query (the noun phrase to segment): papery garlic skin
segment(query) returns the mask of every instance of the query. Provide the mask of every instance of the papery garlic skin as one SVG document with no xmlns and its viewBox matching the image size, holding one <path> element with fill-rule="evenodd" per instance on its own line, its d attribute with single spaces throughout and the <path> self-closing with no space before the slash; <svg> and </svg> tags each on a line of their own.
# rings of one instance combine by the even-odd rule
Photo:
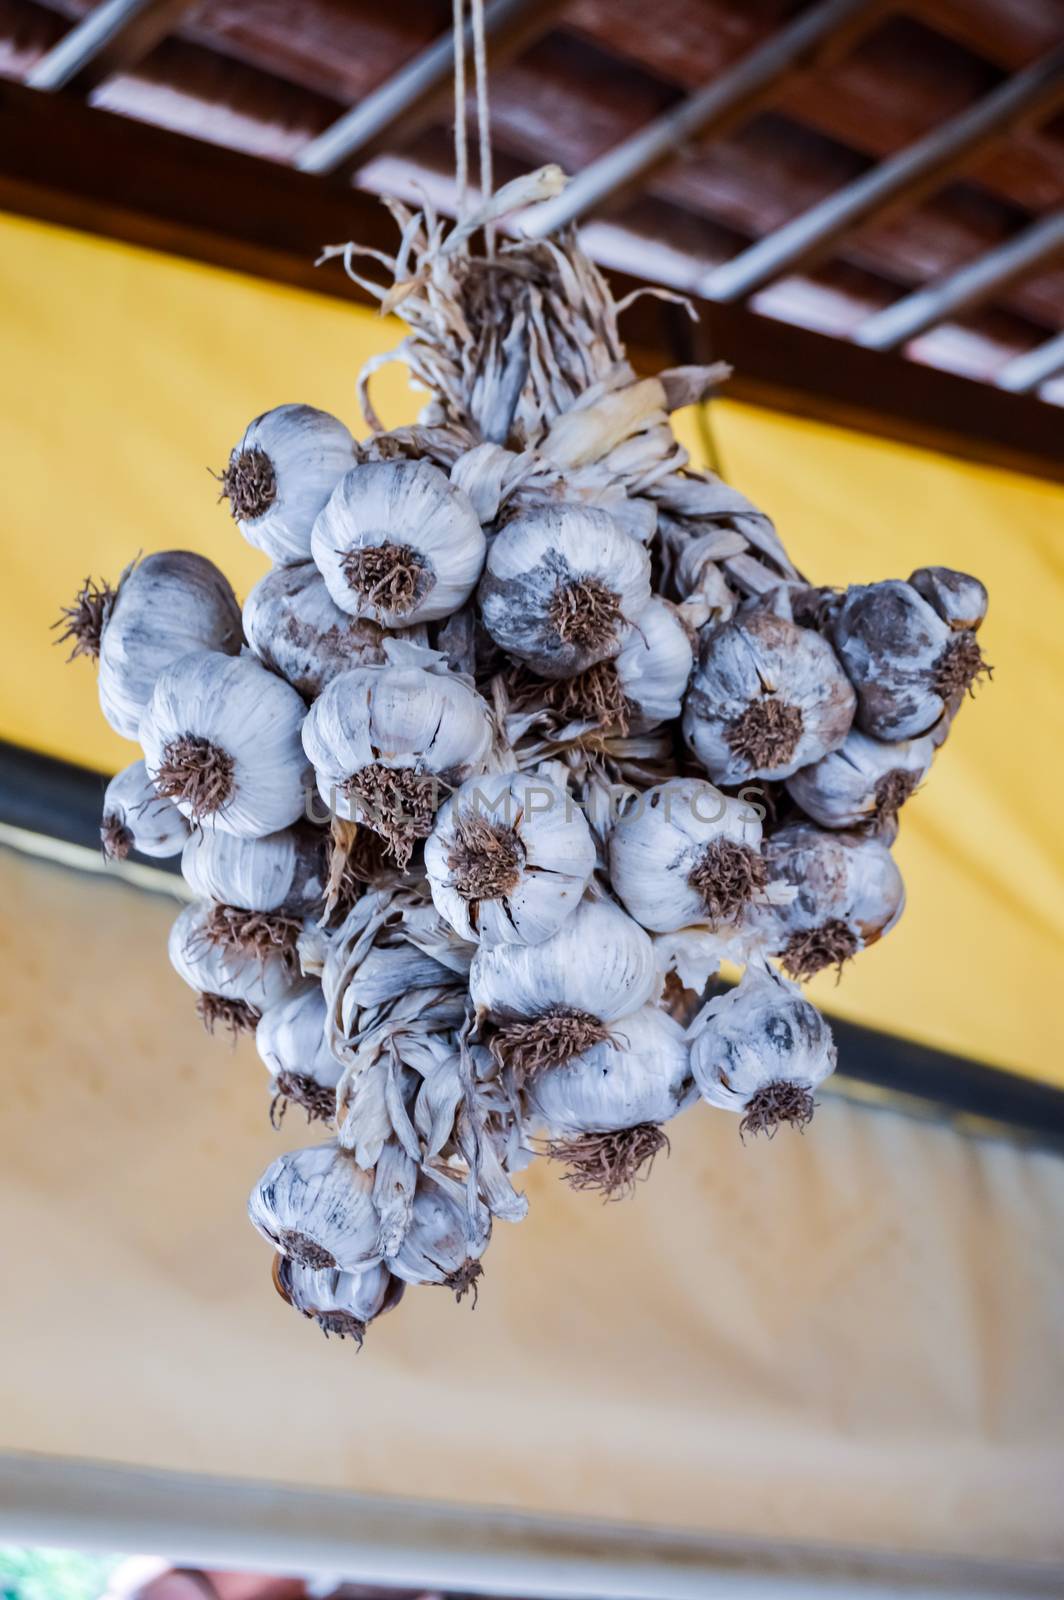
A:
<svg viewBox="0 0 1064 1600">
<path fill-rule="evenodd" d="M 676 1115 L 684 1106 L 690 1085 L 688 1048 L 682 1027 L 655 1005 L 647 1005 L 616 1023 L 607 1039 L 563 1064 L 544 1068 L 531 1079 L 527 1091 L 530 1110 L 555 1135 L 576 1135 L 592 1132 L 613 1132 L 644 1124 L 661 1124 Z"/>
<path fill-rule="evenodd" d="M 627 634 L 613 663 L 622 692 L 629 708 L 628 725 L 631 733 L 644 732 L 679 717 L 694 661 L 691 639 L 675 607 L 659 596 L 654 596 L 640 613 L 637 624 Z"/>
<path fill-rule="evenodd" d="M 241 953 L 212 944 L 208 936 L 207 925 L 212 907 L 209 901 L 196 901 L 185 907 L 174 922 L 169 936 L 168 949 L 172 966 L 185 983 L 202 995 L 217 997 L 224 1001 L 239 1002 L 258 1018 L 271 1007 L 286 999 L 302 984 L 281 953 Z"/>
<path fill-rule="evenodd" d="M 442 807 L 425 847 L 425 866 L 435 906 L 462 938 L 489 946 L 510 943 L 536 944 L 551 936 L 578 906 L 595 866 L 595 846 L 587 821 L 569 796 L 548 780 L 527 772 L 471 778 Z"/>
<path fill-rule="evenodd" d="M 849 588 L 833 620 L 832 637 L 837 652 L 858 694 L 857 725 L 873 738 L 894 742 L 918 737 L 931 731 L 947 712 L 955 693 L 969 689 L 986 668 L 973 632 L 953 629 L 913 587 L 897 580 Z"/>
<path fill-rule="evenodd" d="M 601 661 L 616 658 L 628 631 L 650 599 L 650 564 L 647 552 L 604 512 L 575 505 L 546 504 L 511 518 L 491 541 L 478 597 L 485 627 L 498 646 L 544 678 L 569 678 Z"/>
<path fill-rule="evenodd" d="M 797 986 L 761 965 L 750 965 L 738 986 L 708 1003 L 689 1028 L 691 1070 L 699 1091 L 708 1104 L 743 1115 L 740 1132 L 772 1132 L 782 1121 L 801 1128 L 813 1117 L 813 1090 L 836 1069 L 836 1051 L 828 1024 L 813 1005 L 804 998 Z"/>
<path fill-rule="evenodd" d="M 374 1176 L 359 1167 L 353 1157 L 331 1142 L 286 1153 L 271 1164 L 251 1193 L 248 1216 L 258 1231 L 282 1254 L 298 1264 L 316 1271 L 333 1269 L 358 1274 L 380 1262 L 377 1247 L 378 1219 L 373 1197 Z"/>
<path fill-rule="evenodd" d="M 382 1265 L 371 1266 L 356 1274 L 332 1269 L 313 1270 L 279 1254 L 275 1259 L 274 1282 L 282 1298 L 305 1316 L 315 1321 L 327 1337 L 353 1338 L 360 1347 L 368 1325 L 379 1316 L 396 1307 L 406 1286 Z"/>
<path fill-rule="evenodd" d="M 309 773 L 300 738 L 306 707 L 297 692 L 267 670 L 249 653 L 236 658 L 205 652 L 184 657 L 160 673 L 139 730 L 148 771 L 160 792 L 168 792 L 160 778 L 186 740 L 197 741 L 205 755 L 213 753 L 226 773 L 218 792 L 205 802 L 195 796 L 169 791 L 182 813 L 204 827 L 256 838 L 292 824 L 304 812 Z"/>
<path fill-rule="evenodd" d="M 645 930 L 610 901 L 585 898 L 554 934 L 535 945 L 511 944 L 480 947 L 470 970 L 470 993 L 478 1012 L 500 1021 L 528 1020 L 559 1009 L 583 1013 L 607 1024 L 638 1010 L 655 996 L 659 983 L 652 944 Z"/>
<path fill-rule="evenodd" d="M 433 463 L 392 461 L 358 465 L 344 475 L 314 524 L 310 550 L 336 606 L 353 616 L 371 619 L 391 628 L 445 618 L 464 605 L 475 587 L 484 564 L 486 540 L 470 498 Z"/>
<path fill-rule="evenodd" d="M 138 739 L 141 720 L 161 672 L 181 657 L 199 649 L 237 655 L 242 641 L 240 609 L 230 584 L 218 568 L 206 558 L 185 550 L 153 553 L 133 565 L 122 578 L 100 640 L 98 689 L 101 708 L 109 725 L 125 739 Z"/>
<path fill-rule="evenodd" d="M 309 560 L 312 525 L 342 476 L 359 458 L 355 441 L 342 421 L 328 413 L 304 404 L 284 404 L 254 419 L 233 449 L 222 482 L 223 495 L 230 499 L 230 510 L 243 536 L 280 566 Z"/>
<path fill-rule="evenodd" d="M 795 977 L 808 977 L 828 966 L 842 963 L 892 930 L 905 908 L 904 880 L 886 845 L 874 836 L 827 832 L 811 824 L 790 824 L 765 841 L 764 852 L 773 884 L 796 891 L 792 900 L 759 910 L 758 919 L 764 928 L 767 951 L 781 956 L 785 968 Z"/>
<path fill-rule="evenodd" d="M 243 624 L 248 643 L 265 666 L 285 679 L 309 703 L 334 677 L 359 665 L 382 664 L 386 659 L 383 647 L 383 630 L 372 620 L 352 616 L 336 607 L 316 566 L 310 561 L 272 569 L 251 590 L 244 605 Z"/>
<path fill-rule="evenodd" d="M 931 736 L 891 743 L 874 739 L 852 727 L 841 747 L 785 780 L 786 790 L 807 815 L 824 828 L 837 829 L 868 827 L 878 830 L 891 826 L 901 805 L 926 778 L 936 750 Z"/>
<path fill-rule="evenodd" d="M 273 1081 L 276 1094 L 281 1101 L 291 1100 L 305 1109 L 308 1115 L 330 1123 L 336 1113 L 336 1090 L 345 1067 L 333 1054 L 327 1041 L 327 1008 L 321 985 L 315 984 L 276 1003 L 263 1012 L 256 1029 L 256 1048 Z"/>
<path fill-rule="evenodd" d="M 386 1258 L 387 1267 L 397 1277 L 410 1284 L 441 1284 L 451 1288 L 459 1301 L 470 1288 L 476 1299 L 476 1283 L 482 1272 L 479 1261 L 490 1240 L 492 1219 L 486 1208 L 477 1200 L 471 1208 L 464 1190 L 452 1180 L 428 1168 L 418 1175 L 409 1222 L 398 1250 Z"/>
<path fill-rule="evenodd" d="M 171 801 L 158 795 L 149 777 L 143 760 L 138 760 L 112 778 L 105 792 L 101 829 L 101 839 L 105 855 L 110 859 L 123 859 L 130 849 L 154 858 L 168 858 L 180 853 L 189 836 L 188 823 Z"/>
<path fill-rule="evenodd" d="M 856 696 L 829 644 L 821 636 L 763 608 L 751 608 L 722 625 L 705 629 L 685 704 L 683 726 L 685 740 L 714 782 L 733 787 L 754 776 L 782 779 L 841 745 L 853 721 Z"/>
<path fill-rule="evenodd" d="M 418 666 L 359 667 L 332 680 L 310 710 L 303 728 L 303 747 L 315 771 L 319 793 L 338 815 L 380 828 L 371 799 L 360 800 L 357 780 L 367 771 L 405 773 L 425 782 L 424 814 L 413 819 L 426 835 L 441 794 L 429 795 L 432 780 L 439 780 L 437 787 L 457 785 L 483 768 L 493 739 L 489 709 L 479 694 L 455 674 L 425 670 Z"/>
<path fill-rule="evenodd" d="M 671 779 L 644 792 L 622 813 L 609 835 L 610 883 L 631 916 L 644 927 L 659 934 L 702 923 L 725 927 L 741 920 L 749 904 L 763 894 L 768 875 L 761 853 L 761 819 L 748 802 L 721 794 L 710 783 L 695 779 Z M 720 882 L 717 898 L 713 898 L 714 881 Z"/>
<path fill-rule="evenodd" d="M 310 911 L 322 901 L 325 888 L 324 847 L 322 836 L 308 828 L 288 828 L 260 837 L 245 837 L 219 831 L 195 830 L 188 836 L 182 855 L 182 874 L 196 894 L 243 910 L 269 912 L 284 909 L 302 913 Z"/>
<path fill-rule="evenodd" d="M 928 602 L 938 615 L 954 631 L 977 631 L 984 619 L 988 608 L 988 591 L 979 579 L 969 574 L 943 567 L 924 567 L 913 572 L 908 581 L 909 585 Z"/>
</svg>

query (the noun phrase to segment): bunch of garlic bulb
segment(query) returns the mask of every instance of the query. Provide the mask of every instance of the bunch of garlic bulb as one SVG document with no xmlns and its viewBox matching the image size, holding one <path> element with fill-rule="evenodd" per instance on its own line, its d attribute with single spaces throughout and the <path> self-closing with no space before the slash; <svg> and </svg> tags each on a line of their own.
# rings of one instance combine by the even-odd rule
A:
<svg viewBox="0 0 1064 1600">
<path fill-rule="evenodd" d="M 485 254 L 476 236 L 506 213 L 557 193 L 564 176 L 549 167 L 508 185 L 455 228 L 393 202 L 403 242 L 377 294 L 409 327 L 401 353 L 428 402 L 417 424 L 386 431 L 360 383 L 370 436 L 357 443 L 343 421 L 309 405 L 281 405 L 246 426 L 220 479 L 239 531 L 272 562 L 240 608 L 223 574 L 200 554 L 167 551 L 132 564 L 115 588 L 88 581 L 60 620 L 74 653 L 97 658 L 103 712 L 145 755 L 108 785 L 101 836 L 107 855 L 177 856 L 193 899 L 174 923 L 169 954 L 208 1026 L 254 1033 L 275 1127 L 290 1107 L 303 1111 L 323 1142 L 279 1156 L 252 1191 L 250 1217 L 273 1249 L 280 1296 L 326 1332 L 355 1340 L 411 1286 L 476 1293 L 494 1223 L 520 1222 L 529 1207 L 519 1176 L 538 1154 L 560 1163 L 568 1184 L 612 1199 L 629 1192 L 668 1147 L 670 1122 L 697 1100 L 740 1113 L 742 1134 L 805 1126 L 836 1056 L 828 1027 L 794 982 L 864 951 L 898 922 L 905 891 L 891 852 L 902 807 L 911 803 L 984 664 L 977 640 L 988 598 L 978 579 L 939 566 L 841 592 L 803 580 L 768 517 L 734 488 L 691 468 L 669 414 L 706 396 L 726 373 L 714 366 L 639 376 L 627 360 L 609 287 L 573 239 L 516 240 Z M 738 987 L 705 1000 L 725 959 L 746 968 Z"/>
</svg>

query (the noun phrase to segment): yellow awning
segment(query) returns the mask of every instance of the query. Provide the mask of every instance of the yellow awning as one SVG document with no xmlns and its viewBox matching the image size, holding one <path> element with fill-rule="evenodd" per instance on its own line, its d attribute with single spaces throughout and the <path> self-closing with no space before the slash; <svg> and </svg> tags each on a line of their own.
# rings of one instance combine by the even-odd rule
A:
<svg viewBox="0 0 1064 1600">
<path fill-rule="evenodd" d="M 795 560 L 814 581 L 838 583 L 899 575 L 930 562 L 978 572 L 992 592 L 985 641 L 996 677 L 965 710 L 926 787 L 905 813 L 897 855 L 908 885 L 909 908 L 897 931 L 854 963 L 838 987 L 829 976 L 812 986 L 817 999 L 848 1018 L 1064 1084 L 1064 1032 L 1056 990 L 1063 949 L 1064 859 L 1054 824 L 1060 781 L 1064 487 L 724 401 L 712 409 L 726 476 L 773 515 Z M 114 577 L 136 552 L 177 546 L 203 551 L 223 566 L 242 595 L 264 569 L 264 560 L 237 536 L 211 479 L 250 417 L 288 399 L 334 410 L 358 429 L 354 379 L 366 358 L 397 343 L 401 329 L 336 301 L 23 220 L 1 218 L 0 288 L 6 357 L 3 393 L 5 563 L 0 737 L 70 760 L 112 770 L 135 758 L 135 750 L 110 732 L 98 713 L 91 667 L 65 667 L 47 628 L 87 574 Z M 417 407 L 398 367 L 378 378 L 379 408 L 389 423 L 410 420 Z M 680 419 L 686 443 L 698 455 L 694 424 Z"/>
</svg>

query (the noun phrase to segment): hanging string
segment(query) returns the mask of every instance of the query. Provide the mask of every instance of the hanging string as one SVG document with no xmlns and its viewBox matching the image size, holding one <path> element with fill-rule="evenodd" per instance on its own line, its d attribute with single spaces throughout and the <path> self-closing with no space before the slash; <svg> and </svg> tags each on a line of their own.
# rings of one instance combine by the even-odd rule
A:
<svg viewBox="0 0 1064 1600">
<path fill-rule="evenodd" d="M 463 220 L 468 206 L 468 159 L 466 113 L 466 64 L 464 0 L 452 0 L 454 72 L 454 148 L 458 219 Z"/>
<path fill-rule="evenodd" d="M 471 0 L 479 148 L 478 153 L 481 203 L 486 204 L 493 194 L 493 179 L 487 73 L 487 60 L 483 0 Z M 486 249 L 489 259 L 494 256 L 494 227 L 489 223 L 485 228 Z"/>
</svg>

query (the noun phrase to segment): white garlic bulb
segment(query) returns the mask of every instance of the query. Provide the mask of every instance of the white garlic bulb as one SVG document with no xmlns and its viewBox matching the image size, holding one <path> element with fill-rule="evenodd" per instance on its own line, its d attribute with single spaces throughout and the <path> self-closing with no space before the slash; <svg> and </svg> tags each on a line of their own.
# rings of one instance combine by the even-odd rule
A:
<svg viewBox="0 0 1064 1600">
<path fill-rule="evenodd" d="M 331 1142 L 286 1153 L 272 1163 L 253 1190 L 248 1204 L 251 1223 L 278 1251 L 297 1264 L 315 1270 L 338 1270 L 357 1274 L 380 1261 L 377 1248 L 378 1218 L 373 1198 L 374 1174 L 359 1167 L 352 1156 Z"/>
<path fill-rule="evenodd" d="M 782 779 L 841 745 L 853 721 L 855 694 L 831 648 L 821 636 L 760 606 L 742 612 L 728 622 L 705 630 L 685 704 L 683 730 L 686 741 L 714 782 L 733 787 L 754 776 Z"/>
<path fill-rule="evenodd" d="M 914 588 L 899 580 L 849 588 L 833 619 L 832 634 L 835 648 L 858 694 L 857 725 L 871 737 L 892 742 L 919 737 L 933 729 L 959 695 L 972 688 L 981 674 L 988 671 L 974 633 L 967 629 L 954 630 Z"/>
<path fill-rule="evenodd" d="M 319 793 L 333 811 L 349 820 L 364 822 L 386 840 L 396 860 L 405 867 L 417 839 L 428 835 L 443 791 L 483 769 L 492 741 L 491 717 L 483 698 L 459 676 L 414 665 L 357 668 L 332 680 L 310 710 L 303 729 L 303 745 L 315 771 Z"/>
<path fill-rule="evenodd" d="M 407 1227 L 398 1250 L 387 1257 L 387 1267 L 396 1276 L 410 1284 L 440 1284 L 452 1289 L 458 1301 L 471 1289 L 475 1306 L 478 1281 L 483 1271 L 479 1260 L 491 1237 L 491 1215 L 478 1199 L 471 1205 L 467 1193 L 450 1178 L 432 1168 L 425 1168 L 418 1176 Z"/>
<path fill-rule="evenodd" d="M 694 659 L 690 637 L 674 605 L 654 595 L 639 614 L 638 622 L 625 632 L 618 654 L 611 660 L 601 661 L 570 678 L 555 680 L 544 685 L 548 703 L 563 716 L 617 729 L 623 734 L 645 732 L 679 716 Z"/>
<path fill-rule="evenodd" d="M 374 621 L 352 616 L 336 607 L 317 568 L 311 561 L 273 569 L 252 588 L 243 607 L 243 624 L 248 643 L 262 662 L 294 687 L 307 702 L 313 700 L 333 677 L 358 665 L 384 663 L 383 630 Z"/>
<path fill-rule="evenodd" d="M 209 1032 L 219 1023 L 234 1032 L 254 1030 L 265 1011 L 290 996 L 300 983 L 298 974 L 280 949 L 233 950 L 228 939 L 228 930 L 215 916 L 219 909 L 207 901 L 196 901 L 185 907 L 172 925 L 168 946 L 171 963 L 180 977 L 200 995 L 197 1010 Z"/>
<path fill-rule="evenodd" d="M 618 654 L 630 624 L 634 623 L 650 599 L 650 564 L 647 552 L 603 511 L 574 505 L 545 504 L 510 519 L 491 541 L 478 597 L 486 630 L 501 648 L 544 678 L 568 678 Z"/>
<path fill-rule="evenodd" d="M 184 657 L 160 673 L 139 730 L 147 767 L 158 792 L 173 799 L 181 812 L 199 825 L 254 838 L 272 833 L 293 823 L 304 811 L 309 773 L 300 738 L 306 707 L 297 692 L 267 670 L 250 654 L 234 657 L 204 652 Z"/>
<path fill-rule="evenodd" d="M 609 836 L 610 883 L 630 914 L 642 925 L 654 932 L 671 932 L 701 922 L 717 927 L 738 924 L 754 901 L 764 899 L 769 872 L 761 851 L 761 824 L 757 813 L 747 802 L 723 795 L 707 782 L 695 779 L 673 779 L 639 794 L 618 819 Z"/>
<path fill-rule="evenodd" d="M 315 984 L 272 1005 L 264 1011 L 256 1029 L 256 1048 L 272 1079 L 276 1103 L 283 1109 L 289 1100 L 302 1107 L 310 1119 L 332 1122 L 336 1112 L 336 1089 L 345 1068 L 332 1053 L 327 1042 L 327 1007 L 321 985 Z"/>
<path fill-rule="evenodd" d="M 315 523 L 310 549 L 335 604 L 345 612 L 395 627 L 445 618 L 464 605 L 475 587 L 483 566 L 487 542 L 469 496 L 432 463 L 393 461 L 357 465 L 342 478 Z"/>
<path fill-rule="evenodd" d="M 165 667 L 194 650 L 212 650 L 234 655 L 242 648 L 240 610 L 231 586 L 218 568 L 206 558 L 185 550 L 154 553 L 125 569 L 115 590 L 88 580 L 72 606 L 64 609 L 61 621 L 66 627 L 59 640 L 73 639 L 72 659 L 81 654 L 99 661 L 98 689 L 101 708 L 110 726 L 124 738 L 135 739 L 158 676 Z"/>
<path fill-rule="evenodd" d="M 574 1161 L 574 1145 L 588 1134 L 650 1133 L 683 1109 L 691 1078 L 684 1029 L 656 1005 L 646 1005 L 615 1024 L 609 1036 L 558 1067 L 546 1067 L 532 1078 L 527 1092 L 532 1118 L 546 1124 L 552 1138 L 566 1141 L 566 1160 Z M 626 1149 L 630 1158 L 635 1141 L 587 1141 L 586 1154 L 594 1162 L 605 1159 L 610 1143 L 614 1153 L 608 1166 Z M 662 1136 L 638 1140 L 640 1163 L 648 1159 L 668 1141 Z M 635 1178 L 626 1164 L 616 1188 Z M 593 1187 L 573 1178 L 574 1187 Z M 582 1179 L 591 1176 L 582 1162 Z"/>
<path fill-rule="evenodd" d="M 908 581 L 909 585 L 926 600 L 953 631 L 977 631 L 986 615 L 988 604 L 987 588 L 974 576 L 944 567 L 924 567 L 913 572 Z"/>
<path fill-rule="evenodd" d="M 312 525 L 342 476 L 358 460 L 357 446 L 345 424 L 330 414 L 305 404 L 284 404 L 254 419 L 233 449 L 221 480 L 221 496 L 229 500 L 230 512 L 245 538 L 279 566 L 309 560 Z"/>
<path fill-rule="evenodd" d="M 784 967 L 794 978 L 807 978 L 830 965 L 840 966 L 860 950 L 872 944 L 894 927 L 904 910 L 905 894 L 902 877 L 886 845 L 874 836 L 827 832 L 811 824 L 790 824 L 771 836 L 763 846 L 773 885 L 794 890 L 794 897 L 758 911 L 769 952 L 780 956 Z"/>
<path fill-rule="evenodd" d="M 607 1037 L 614 1022 L 641 1008 L 655 996 L 660 984 L 652 943 L 644 930 L 610 901 L 586 897 L 551 937 L 536 944 L 481 945 L 470 969 L 470 993 L 478 1014 L 492 1022 L 491 1047 L 497 1058 L 525 1075 L 565 1061 Z"/>
<path fill-rule="evenodd" d="M 208 897 L 227 905 L 250 911 L 272 912 L 282 908 L 305 913 L 319 904 L 325 891 L 324 835 L 305 827 L 296 827 L 257 837 L 245 837 L 218 831 L 193 830 L 184 847 L 181 866 L 186 881 L 198 896 Z"/>
<path fill-rule="evenodd" d="M 741 1114 L 740 1133 L 765 1131 L 769 1137 L 784 1122 L 801 1129 L 812 1119 L 815 1105 L 813 1091 L 836 1067 L 836 1051 L 827 1022 L 794 984 L 761 965 L 749 965 L 738 987 L 710 1001 L 689 1028 L 691 1071 L 700 1093 L 711 1105 Z"/>
<path fill-rule="evenodd" d="M 314 1270 L 282 1255 L 274 1257 L 273 1276 L 275 1286 L 283 1299 L 306 1317 L 315 1321 L 327 1337 L 353 1338 L 361 1348 L 368 1325 L 379 1316 L 396 1307 L 406 1287 L 382 1265 L 370 1266 L 358 1273 L 341 1272 L 335 1269 Z"/>
<path fill-rule="evenodd" d="M 188 823 L 171 801 L 159 795 L 148 776 L 144 761 L 138 760 L 113 777 L 106 788 L 100 832 L 103 851 L 108 860 L 122 860 L 132 848 L 144 855 L 166 859 L 180 853 L 189 835 Z"/>
<path fill-rule="evenodd" d="M 595 846 L 586 820 L 567 793 L 543 777 L 515 772 L 471 779 L 442 807 L 425 847 L 425 868 L 436 907 L 462 938 L 490 945 L 498 943 L 538 943 L 555 932 L 580 902 L 595 865 Z"/>
<path fill-rule="evenodd" d="M 853 727 L 840 747 L 809 766 L 800 769 L 784 782 L 787 791 L 804 812 L 824 828 L 843 829 L 868 826 L 881 833 L 891 828 L 901 806 L 921 784 L 931 767 L 935 747 L 930 737 L 890 743 L 870 738 Z"/>
</svg>

